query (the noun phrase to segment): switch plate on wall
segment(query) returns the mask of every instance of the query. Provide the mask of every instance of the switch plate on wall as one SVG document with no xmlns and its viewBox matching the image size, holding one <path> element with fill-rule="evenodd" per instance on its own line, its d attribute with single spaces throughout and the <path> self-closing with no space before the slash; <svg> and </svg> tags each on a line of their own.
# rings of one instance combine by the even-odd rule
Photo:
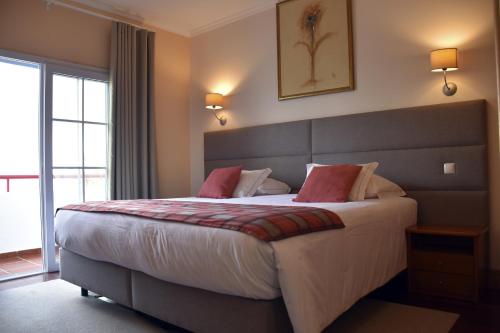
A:
<svg viewBox="0 0 500 333">
<path fill-rule="evenodd" d="M 444 163 L 443 168 L 443 170 L 444 174 L 448 175 L 452 174 L 456 174 L 456 164 L 454 163 Z"/>
</svg>

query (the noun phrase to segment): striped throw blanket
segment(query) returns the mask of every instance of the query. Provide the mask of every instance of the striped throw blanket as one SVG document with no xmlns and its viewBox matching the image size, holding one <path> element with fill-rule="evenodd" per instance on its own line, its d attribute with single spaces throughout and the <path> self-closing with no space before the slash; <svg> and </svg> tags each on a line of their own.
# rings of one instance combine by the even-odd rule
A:
<svg viewBox="0 0 500 333">
<path fill-rule="evenodd" d="M 96 202 L 68 205 L 60 209 L 89 212 L 110 213 L 117 213 L 202 226 L 216 228 L 228 229 L 245 233 L 266 242 L 279 240 L 302 234 L 345 227 L 339 216 L 332 212 L 324 209 L 311 207 L 255 205 L 180 201 L 160 200 L 127 200 Z"/>
</svg>

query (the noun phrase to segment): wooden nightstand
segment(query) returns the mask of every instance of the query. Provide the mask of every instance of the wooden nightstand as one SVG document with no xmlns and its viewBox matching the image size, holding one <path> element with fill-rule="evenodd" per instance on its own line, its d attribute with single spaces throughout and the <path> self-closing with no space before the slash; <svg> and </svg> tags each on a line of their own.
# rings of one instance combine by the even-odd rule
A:
<svg viewBox="0 0 500 333">
<path fill-rule="evenodd" d="M 478 301 L 484 278 L 485 258 L 485 236 L 488 229 L 486 226 L 470 227 L 432 226 L 416 226 L 406 228 L 409 288 L 410 292 L 473 301 Z"/>
</svg>

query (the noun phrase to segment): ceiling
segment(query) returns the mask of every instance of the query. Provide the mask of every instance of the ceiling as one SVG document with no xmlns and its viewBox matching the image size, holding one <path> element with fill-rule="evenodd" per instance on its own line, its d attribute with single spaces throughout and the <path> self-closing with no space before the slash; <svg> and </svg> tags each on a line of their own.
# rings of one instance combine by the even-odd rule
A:
<svg viewBox="0 0 500 333">
<path fill-rule="evenodd" d="M 73 0 L 76 2 L 107 12 L 164 29 L 176 33 L 187 36 L 194 36 L 238 20 L 243 18 L 274 7 L 276 0 Z"/>
</svg>

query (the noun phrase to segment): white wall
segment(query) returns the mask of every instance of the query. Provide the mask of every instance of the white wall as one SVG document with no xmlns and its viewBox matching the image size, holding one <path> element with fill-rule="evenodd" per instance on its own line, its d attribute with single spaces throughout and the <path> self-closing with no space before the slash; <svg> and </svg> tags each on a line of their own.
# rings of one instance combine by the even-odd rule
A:
<svg viewBox="0 0 500 333">
<path fill-rule="evenodd" d="M 221 129 L 214 117 L 203 109 L 203 100 L 205 92 L 219 92 L 229 95 L 226 106 L 228 121 L 226 128 L 230 128 L 404 107 L 482 98 L 488 100 L 492 197 L 492 246 L 491 257 L 494 268 L 500 269 L 500 207 L 494 203 L 500 201 L 500 176 L 497 99 L 494 38 L 494 0 L 406 0 L 353 0 L 353 22 L 356 87 L 355 91 L 283 101 L 277 101 L 277 76 L 275 10 L 270 10 L 193 38 L 191 49 L 190 131 L 191 145 L 191 192 L 196 193 L 203 179 L 203 132 Z M 459 71 L 449 74 L 449 79 L 457 83 L 459 90 L 454 97 L 446 97 L 441 92 L 442 76 L 429 71 L 429 50 L 444 47 L 459 47 Z"/>
</svg>

